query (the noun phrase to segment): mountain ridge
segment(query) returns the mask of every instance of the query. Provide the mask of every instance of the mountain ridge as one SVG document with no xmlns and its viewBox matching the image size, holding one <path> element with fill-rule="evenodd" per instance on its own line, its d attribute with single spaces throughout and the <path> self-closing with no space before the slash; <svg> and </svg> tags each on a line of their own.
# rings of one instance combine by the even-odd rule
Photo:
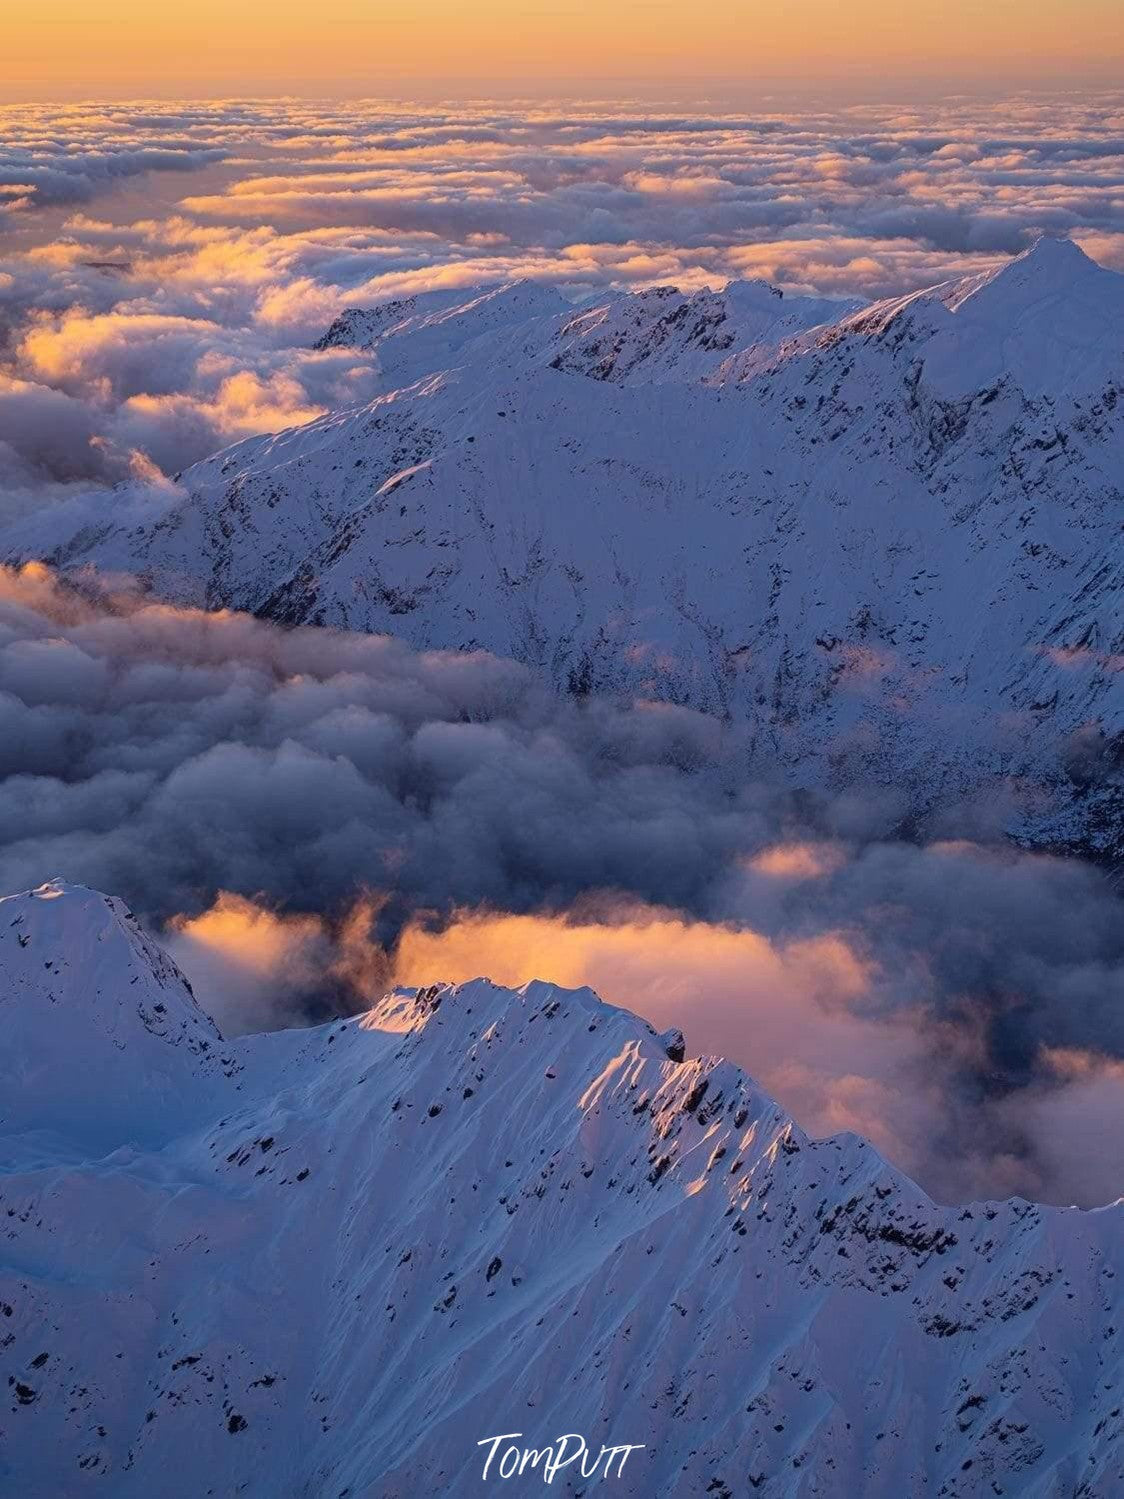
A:
<svg viewBox="0 0 1124 1499">
<path fill-rule="evenodd" d="M 138 1145 L 134 1132 L 55 1157 L 10 1114 L 3 1122 L 6 1251 L 0 1270 L 0 1372 L 8 1378 L 0 1474 L 28 1498 L 101 1491 L 108 1477 L 116 1495 L 294 1492 L 382 1499 L 427 1491 L 483 1493 L 481 1439 L 516 1430 L 541 1447 L 565 1431 L 644 1446 L 615 1482 L 623 1495 L 764 1491 L 782 1495 L 1018 1492 L 1109 1499 L 1124 1473 L 1119 1354 L 1122 1204 L 1089 1212 L 1013 1201 L 938 1208 L 856 1136 L 810 1141 L 743 1072 L 718 1058 L 685 1058 L 679 1042 L 592 995 L 534 980 L 513 992 L 481 980 L 391 992 L 354 1020 L 224 1043 L 233 1060 L 178 1136 Z M 103 927 L 105 896 L 56 883 L 37 903 L 37 942 Z M 8 945 L 0 950 L 0 993 L 10 1006 L 42 1006 L 57 983 L 44 968 L 12 995 Z M 45 1024 L 28 1039 L 42 1053 L 81 1048 L 82 1033 Z M 66 965 L 64 1002 L 94 1011 L 83 974 Z M 122 961 L 117 992 L 127 1013 L 135 976 Z M 577 1495 L 583 1484 L 561 1474 L 560 1491 Z M 150 981 L 169 977 L 153 952 Z"/>
<path fill-rule="evenodd" d="M 737 319 L 727 292 L 617 294 L 590 307 L 527 317 L 521 287 L 503 321 L 480 333 L 474 307 L 505 308 L 505 289 L 442 299 L 426 328 L 458 328 L 453 343 L 409 353 L 411 333 L 376 340 L 394 386 L 368 404 L 222 452 L 187 471 L 180 490 L 139 521 L 126 495 L 44 513 L 0 538 L 4 556 L 136 573 L 157 595 L 193 604 L 242 608 L 276 620 L 401 634 L 420 648 L 486 649 L 533 667 L 563 692 L 602 692 L 675 702 L 752 725 L 754 764 L 813 788 L 897 787 L 912 817 L 1000 790 L 1007 830 L 1020 840 L 1116 860 L 1124 849 L 1124 637 L 1118 619 L 1124 567 L 1117 517 L 1124 493 L 1117 454 L 1124 437 L 1124 278 L 1071 249 L 1046 242 L 994 271 L 862 310 L 788 332 L 774 325 L 742 350 L 724 343 Z M 733 296 L 792 308 L 802 300 L 751 291 Z"/>
</svg>

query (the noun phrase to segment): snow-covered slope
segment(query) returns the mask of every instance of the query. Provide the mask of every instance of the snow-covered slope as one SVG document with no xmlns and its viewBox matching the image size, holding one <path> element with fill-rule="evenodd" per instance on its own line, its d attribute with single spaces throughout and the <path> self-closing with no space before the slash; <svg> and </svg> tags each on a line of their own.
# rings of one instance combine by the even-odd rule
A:
<svg viewBox="0 0 1124 1499">
<path fill-rule="evenodd" d="M 134 570 L 171 598 L 246 608 L 275 618 L 394 632 L 422 646 L 484 647 L 543 669 L 562 689 L 619 691 L 679 701 L 751 721 L 759 757 L 814 785 L 891 782 L 924 806 L 1005 778 L 1017 801 L 1011 827 L 1064 843 L 1124 849 L 1118 780 L 1123 728 L 1124 277 L 1097 266 L 1070 243 L 1047 240 L 996 271 L 826 321 L 827 305 L 747 284 L 684 296 L 664 288 L 576 312 L 550 311 L 551 293 L 521 284 L 477 297 L 373 312 L 369 332 L 337 326 L 330 338 L 365 340 L 406 382 L 366 406 L 227 450 L 183 475 L 184 494 L 138 523 L 119 495 L 46 513 L 2 539 L 4 556 Z"/>
<path fill-rule="evenodd" d="M 315 346 L 319 349 L 356 348 L 376 357 L 384 382 L 401 386 L 436 370 L 505 357 L 617 382 L 690 381 L 717 372 L 731 352 L 770 346 L 859 309 L 861 303 L 788 294 L 762 281 L 732 281 L 720 292 L 702 290 L 686 295 L 673 286 L 660 286 L 634 294 L 615 294 L 575 310 L 552 288 L 524 280 L 477 292 L 439 290 L 341 314 Z"/>
<path fill-rule="evenodd" d="M 815 326 L 832 322 L 859 305 L 830 299 L 788 295 L 762 281 L 730 282 L 722 292 L 703 290 L 687 295 L 668 285 L 591 306 L 562 321 L 555 335 L 559 350 L 548 349 L 552 368 L 603 380 L 646 383 L 699 380 L 720 371 L 732 351 L 768 348 Z"/>
<path fill-rule="evenodd" d="M 118 902 L 57 882 L 1 905 L 0 1002 L 6 1046 L 0 1271 L 0 1490 L 23 1498 L 235 1495 L 365 1499 L 485 1493 L 482 1440 L 514 1432 L 516 1446 L 542 1448 L 571 1431 L 592 1445 L 643 1444 L 611 1484 L 619 1495 L 949 1496 L 1110 1499 L 1124 1487 L 1121 1205 L 1086 1213 L 1017 1202 L 938 1208 L 853 1135 L 813 1143 L 741 1072 L 719 1059 L 690 1057 L 629 1013 L 539 981 L 512 992 L 487 982 L 392 993 L 354 1021 L 219 1043 L 169 963 L 142 938 Z M 38 1080 L 56 1070 L 106 1109 L 85 1136 L 61 1086 L 49 1091 L 61 1138 L 51 1142 Z M 172 1131 L 148 1080 L 155 1065 L 169 1096 L 196 1099 Z M 574 1465 L 554 1479 L 561 1494 L 589 1492 Z M 116 1110 L 127 1069 L 136 1090 L 129 1118 Z M 541 1468 L 515 1483 L 514 1493 L 538 1488 Z"/>
<path fill-rule="evenodd" d="M 984 392 L 1000 381 L 1016 386 L 1028 397 L 1053 403 L 1078 396 L 1097 397 L 1119 376 L 1124 324 L 1124 277 L 1095 263 L 1071 240 L 1043 238 L 1028 252 L 991 271 L 857 309 L 826 326 L 805 331 L 782 343 L 778 358 L 758 346 L 738 352 L 722 365 L 719 378 L 752 378 L 763 369 L 854 340 L 907 341 L 923 361 L 923 381 L 935 394 L 951 400 Z"/>
<path fill-rule="evenodd" d="M 197 1005 L 185 980 L 165 954 L 142 934 L 121 901 L 68 887 L 56 879 L 24 895 L 0 899 L 0 1030 L 5 1048 L 4 1088 L 0 1094 L 0 1132 L 5 1136 L 42 1132 L 47 1146 L 61 1146 L 85 1153 L 128 1143 L 149 1148 L 178 1133 L 237 1069 L 214 1023 Z"/>
<path fill-rule="evenodd" d="M 381 305 L 371 309 L 350 309 L 337 318 L 315 348 L 355 347 L 373 355 L 387 388 L 399 388 L 431 372 L 468 360 L 488 358 L 496 345 L 523 331 L 534 342 L 569 306 L 555 289 L 525 279 L 482 291 L 435 291 Z"/>
</svg>

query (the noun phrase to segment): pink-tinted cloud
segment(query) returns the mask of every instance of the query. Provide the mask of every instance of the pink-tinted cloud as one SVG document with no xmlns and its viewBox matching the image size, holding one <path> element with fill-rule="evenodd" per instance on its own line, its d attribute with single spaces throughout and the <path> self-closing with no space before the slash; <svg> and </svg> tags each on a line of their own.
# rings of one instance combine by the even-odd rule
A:
<svg viewBox="0 0 1124 1499">
<path fill-rule="evenodd" d="M 44 460 L 33 439 L 0 451 L 9 500 L 33 503 L 37 481 L 44 498 L 81 471 L 105 481 L 146 460 L 172 472 L 232 437 L 319 411 L 338 396 L 358 400 L 374 383 L 357 368 L 332 373 L 306 359 L 308 347 L 344 307 L 420 292 L 531 276 L 579 298 L 605 286 L 719 286 L 732 277 L 763 277 L 791 289 L 874 297 L 988 267 L 1044 229 L 1071 233 L 1107 264 L 1124 264 L 1124 105 L 1119 94 L 929 101 L 908 109 L 858 104 L 743 113 L 614 105 L 487 102 L 458 105 L 242 101 L 16 106 L 0 109 L 0 210 L 7 230 L 0 265 L 0 366 L 9 380 L 69 396 L 58 455 Z M 77 432 L 90 437 L 76 459 Z"/>
</svg>

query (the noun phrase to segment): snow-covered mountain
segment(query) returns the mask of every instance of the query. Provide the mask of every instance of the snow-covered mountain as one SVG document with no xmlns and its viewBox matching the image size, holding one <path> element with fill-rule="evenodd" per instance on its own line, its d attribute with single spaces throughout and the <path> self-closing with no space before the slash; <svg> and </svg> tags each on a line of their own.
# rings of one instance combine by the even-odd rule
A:
<svg viewBox="0 0 1124 1499">
<path fill-rule="evenodd" d="M 1109 1499 L 1123 1490 L 1124 1203 L 1089 1213 L 1015 1201 L 939 1209 L 854 1135 L 812 1142 L 740 1070 L 718 1059 L 684 1057 L 683 1043 L 593 996 L 535 981 L 514 992 L 485 981 L 393 992 L 353 1021 L 222 1042 L 179 975 L 114 899 L 57 881 L 0 903 L 0 1013 L 7 1061 L 0 1131 L 3 1250 L 0 1256 L 0 1490 L 29 1499 L 79 1495 L 368 1499 L 486 1493 L 483 1441 L 512 1432 L 511 1446 L 543 1449 L 572 1432 L 592 1446 L 639 1445 L 611 1486 L 619 1495 L 966 1496 Z M 563 1495 L 590 1491 L 575 1463 L 553 1480 Z M 537 1489 L 542 1467 L 516 1481 L 514 1493 Z"/>
<path fill-rule="evenodd" d="M 803 782 L 834 787 L 872 780 L 902 788 L 921 808 L 1005 779 L 1015 804 L 1010 826 L 1059 844 L 1124 849 L 1118 780 L 1124 734 L 1124 542 L 1124 277 L 1096 265 L 1073 243 L 1047 239 L 995 271 L 859 310 L 745 283 L 685 296 L 671 289 L 608 296 L 601 306 L 560 311 L 554 292 L 523 283 L 471 296 L 446 291 L 339 319 L 326 340 L 367 348 L 388 387 L 373 403 L 230 448 L 186 472 L 179 495 L 143 510 L 117 494 L 46 512 L 0 539 L 4 556 L 137 571 L 160 593 L 179 600 L 236 606 L 275 618 L 394 632 L 421 646 L 480 647 L 533 664 L 565 691 L 607 690 L 684 702 L 752 723 L 758 757 Z"/>
<path fill-rule="evenodd" d="M 760 281 L 730 282 L 721 293 L 703 290 L 686 296 L 673 287 L 658 287 L 587 308 L 563 321 L 555 336 L 559 351 L 551 353 L 550 368 L 617 382 L 695 381 L 720 372 L 731 351 L 766 348 L 818 325 L 837 319 L 856 304 L 814 297 L 785 295 L 780 289 Z"/>
<path fill-rule="evenodd" d="M 468 296 L 462 291 L 440 290 L 342 314 L 316 345 L 317 349 L 355 348 L 374 355 L 384 380 L 400 385 L 428 373 L 463 363 L 517 357 L 537 365 L 547 358 L 551 368 L 619 382 L 691 381 L 719 371 L 730 352 L 769 346 L 860 308 L 857 302 L 789 295 L 762 281 L 730 282 L 722 292 L 703 290 L 686 295 L 670 285 L 608 298 L 574 310 L 555 289 L 522 280 Z"/>
<path fill-rule="evenodd" d="M 525 280 L 477 292 L 436 291 L 386 303 L 371 309 L 352 309 L 341 315 L 315 345 L 316 349 L 357 348 L 373 355 L 385 385 L 394 390 L 438 369 L 486 355 L 495 343 L 530 325 L 529 333 L 565 313 L 569 304 L 555 289 Z"/>
</svg>

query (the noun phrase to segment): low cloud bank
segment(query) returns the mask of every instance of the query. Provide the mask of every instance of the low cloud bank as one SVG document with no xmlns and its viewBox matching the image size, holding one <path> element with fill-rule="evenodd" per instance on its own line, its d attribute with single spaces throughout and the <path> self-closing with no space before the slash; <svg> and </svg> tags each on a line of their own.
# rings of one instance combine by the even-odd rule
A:
<svg viewBox="0 0 1124 1499">
<path fill-rule="evenodd" d="M 740 729 L 667 705 L 558 700 L 519 665 L 480 654 L 417 653 L 396 640 L 309 629 L 286 631 L 234 613 L 204 614 L 150 603 L 126 579 L 64 584 L 41 565 L 0 570 L 0 889 L 20 890 L 56 873 L 124 895 L 162 937 L 230 1032 L 360 1009 L 383 984 L 488 975 L 510 984 L 536 977 L 591 986 L 662 1025 L 683 1025 L 692 1051 L 721 1051 L 744 1065 L 812 1130 L 859 1129 L 942 1198 L 1010 1192 L 1088 1204 L 1117 1196 L 1124 1139 L 1124 929 L 1118 897 L 1092 867 L 963 840 L 917 845 L 894 835 L 900 808 L 882 796 L 816 799 L 747 777 Z"/>
</svg>

